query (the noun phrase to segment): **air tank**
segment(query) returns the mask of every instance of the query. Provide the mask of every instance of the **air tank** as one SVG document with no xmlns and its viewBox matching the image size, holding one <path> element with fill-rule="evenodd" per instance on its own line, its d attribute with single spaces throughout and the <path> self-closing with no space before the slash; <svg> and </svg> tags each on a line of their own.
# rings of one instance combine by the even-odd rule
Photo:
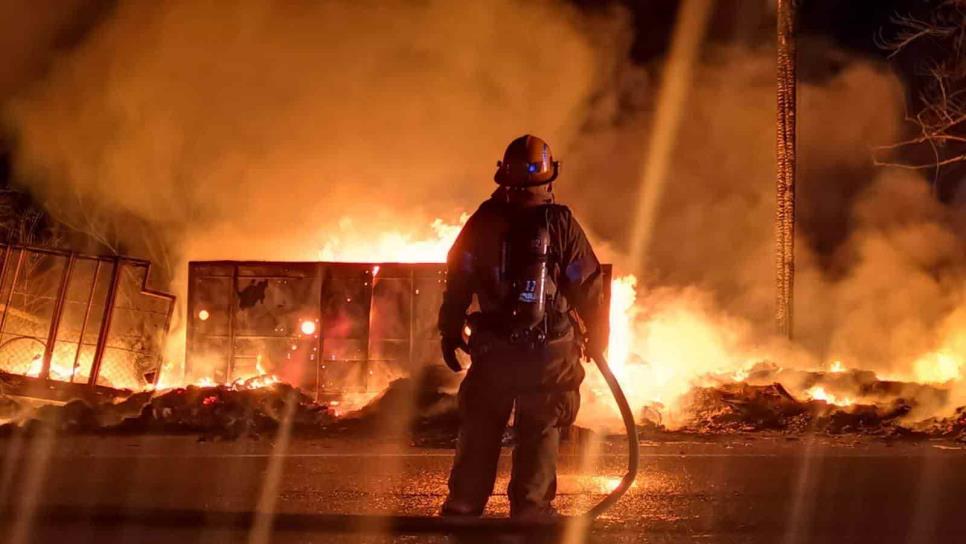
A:
<svg viewBox="0 0 966 544">
<path fill-rule="evenodd" d="M 548 262 L 550 254 L 550 236 L 546 227 L 541 224 L 510 237 L 510 277 L 512 281 L 510 296 L 510 316 L 515 330 L 520 331 L 532 329 L 543 323 L 545 313 L 548 270 Z"/>
</svg>

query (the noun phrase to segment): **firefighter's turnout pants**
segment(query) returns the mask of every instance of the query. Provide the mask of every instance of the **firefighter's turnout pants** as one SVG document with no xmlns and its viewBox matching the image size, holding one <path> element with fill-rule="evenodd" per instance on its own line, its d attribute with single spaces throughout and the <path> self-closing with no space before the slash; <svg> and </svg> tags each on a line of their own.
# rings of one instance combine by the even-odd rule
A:
<svg viewBox="0 0 966 544">
<path fill-rule="evenodd" d="M 470 337 L 471 367 L 458 392 L 461 423 L 455 461 L 449 478 L 449 495 L 442 511 L 449 514 L 481 515 L 494 488 L 503 437 L 512 412 L 516 439 L 512 457 L 512 472 L 507 492 L 512 516 L 547 512 L 556 492 L 556 471 L 561 428 L 572 424 L 579 408 L 579 385 L 583 377 L 579 349 L 572 331 L 537 348 L 513 345 L 499 336 L 480 331 Z"/>
</svg>

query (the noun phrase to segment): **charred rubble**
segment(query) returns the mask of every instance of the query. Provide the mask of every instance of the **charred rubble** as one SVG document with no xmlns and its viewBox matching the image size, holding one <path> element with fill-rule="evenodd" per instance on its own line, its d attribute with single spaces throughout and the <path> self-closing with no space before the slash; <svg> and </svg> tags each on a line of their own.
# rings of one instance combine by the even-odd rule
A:
<svg viewBox="0 0 966 544">
<path fill-rule="evenodd" d="M 418 377 L 396 380 L 380 395 L 358 411 L 340 415 L 336 403 L 319 402 L 294 387 L 280 383 L 254 389 L 242 385 L 206 387 L 191 386 L 153 393 L 138 393 L 118 402 L 95 404 L 77 400 L 58 406 L 34 406 L 22 400 L 0 396 L 0 416 L 10 422 L 0 427 L 0 434 L 10 434 L 18 428 L 30 432 L 46 425 L 62 433 L 93 434 L 195 434 L 202 440 L 273 436 L 286 417 L 290 417 L 294 434 L 304 436 L 355 436 L 404 439 L 419 447 L 453 447 L 458 429 L 457 403 L 449 378 L 429 370 Z M 655 407 L 641 408 L 638 426 L 647 438 L 671 437 L 680 434 L 712 436 L 744 433 L 815 434 L 838 436 L 861 436 L 886 439 L 945 439 L 966 443 L 966 407 L 959 408 L 951 417 L 924 419 L 915 417 L 917 410 L 946 400 L 946 391 L 930 386 L 877 380 L 871 373 L 855 372 L 831 373 L 769 370 L 760 369 L 746 381 L 694 388 L 680 404 L 682 426 L 672 431 L 661 422 L 661 412 Z M 857 400 L 846 407 L 793 394 L 781 382 L 757 383 L 778 376 L 800 389 L 819 385 L 834 391 L 851 392 Z M 566 435 L 578 439 L 587 432 L 576 428 Z M 512 443 L 512 432 L 507 432 L 506 443 Z"/>
<path fill-rule="evenodd" d="M 203 440 L 269 436 L 274 434 L 286 418 L 290 416 L 293 433 L 301 435 L 363 435 L 376 433 L 388 437 L 410 432 L 415 445 L 450 447 L 455 440 L 458 422 L 454 395 L 440 392 L 431 372 L 417 379 L 404 378 L 394 381 L 382 394 L 360 410 L 339 416 L 334 403 L 318 402 L 298 389 L 283 383 L 251 388 L 241 384 L 208 387 L 190 386 L 153 393 L 147 392 L 134 394 L 118 402 L 102 403 L 74 400 L 62 405 L 36 405 L 30 401 L 0 396 L 0 417 L 9 421 L 0 428 L 0 434 L 8 435 L 21 428 L 30 433 L 44 426 L 68 434 L 193 434 Z"/>
<path fill-rule="evenodd" d="M 915 400 L 898 397 L 874 403 L 854 403 L 847 406 L 839 406 L 823 400 L 797 399 L 781 384 L 755 385 L 744 383 L 733 383 L 715 387 L 697 388 L 691 391 L 684 401 L 682 411 L 687 416 L 683 431 L 710 434 L 773 431 L 790 434 L 815 433 L 829 435 L 857 435 L 886 438 L 906 438 L 913 439 L 942 438 L 966 442 L 966 407 L 959 407 L 953 416 L 946 418 L 934 418 L 918 421 L 910 417 L 917 405 Z"/>
</svg>

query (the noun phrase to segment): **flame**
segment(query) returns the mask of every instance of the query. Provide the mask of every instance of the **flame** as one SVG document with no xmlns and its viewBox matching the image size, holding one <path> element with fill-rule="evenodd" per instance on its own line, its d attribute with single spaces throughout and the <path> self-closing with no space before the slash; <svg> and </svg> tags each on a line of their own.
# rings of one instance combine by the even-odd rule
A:
<svg viewBox="0 0 966 544">
<path fill-rule="evenodd" d="M 48 376 L 49 379 L 68 382 L 77 382 L 86 383 L 89 375 L 80 369 L 89 369 L 93 354 L 83 354 L 78 361 L 78 368 L 74 369 L 73 351 L 68 358 L 60 353 L 55 352 L 51 359 Z M 107 383 L 113 385 L 117 383 L 122 383 L 121 387 L 126 387 L 134 390 L 137 386 L 123 381 L 116 374 L 112 377 L 111 368 L 102 368 L 99 383 Z M 37 354 L 32 358 L 28 369 L 24 374 L 30 377 L 40 378 L 43 371 L 43 354 Z"/>
<path fill-rule="evenodd" d="M 630 356 L 633 338 L 633 330 L 632 326 L 638 310 L 635 304 L 637 297 L 637 278 L 632 275 L 615 278 L 611 284 L 611 299 L 609 311 L 610 328 L 608 352 L 608 361 L 616 376 L 620 379 L 625 370 Z"/>
<path fill-rule="evenodd" d="M 682 296 L 656 302 L 641 298 L 637 288 L 639 282 L 635 276 L 629 275 L 614 278 L 611 289 L 610 324 L 610 363 L 616 375 L 628 391 L 628 397 L 640 407 L 656 402 L 665 403 L 673 402 L 704 377 L 717 373 L 722 373 L 740 381 L 746 379 L 755 359 L 738 348 L 731 332 L 708 315 L 699 304 Z"/>
<path fill-rule="evenodd" d="M 644 291 L 635 275 L 615 275 L 610 286 L 610 329 L 608 360 L 635 411 L 639 413 L 645 408 L 654 408 L 669 417 L 676 402 L 697 385 L 712 385 L 723 381 L 745 382 L 756 363 L 767 361 L 784 362 L 792 367 L 815 368 L 815 359 L 795 361 L 785 357 L 791 350 L 780 351 L 749 341 L 752 336 L 742 328 L 743 324 L 716 313 L 713 304 L 704 300 L 698 290 Z M 468 218 L 464 213 L 455 223 L 436 218 L 427 228 L 396 226 L 388 230 L 380 230 L 368 222 L 343 219 L 318 251 L 317 258 L 328 261 L 353 262 L 442 263 Z M 920 382 L 945 383 L 962 378 L 966 367 L 965 341 L 948 341 L 939 350 L 921 357 L 915 364 L 916 376 Z M 590 372 L 584 385 L 588 401 L 582 411 L 582 425 L 600 423 L 594 402 L 599 399 L 609 418 L 615 414 L 606 385 L 597 373 Z M 235 379 L 229 387 L 263 387 L 278 383 L 280 379 L 258 362 L 256 374 Z M 381 393 L 375 385 L 373 391 L 343 396 L 334 408 L 343 413 L 362 407 Z M 804 392 L 808 398 L 842 406 L 854 404 L 854 398 L 834 396 L 819 385 Z M 296 331 L 306 335 L 316 334 L 319 326 L 314 320 L 302 320 Z M 832 360 L 827 367 L 830 373 L 842 373 L 848 370 L 841 360 Z M 195 381 L 200 386 L 215 386 L 212 376 Z M 380 274 L 380 265 L 374 265 L 370 274 L 374 278 Z"/>
<path fill-rule="evenodd" d="M 396 229 L 385 231 L 373 232 L 366 228 L 359 228 L 353 220 L 344 217 L 339 223 L 337 233 L 329 237 L 318 253 L 318 258 L 325 261 L 350 262 L 363 262 L 440 263 L 445 262 L 447 254 L 470 215 L 463 213 L 457 223 L 449 223 L 437 217 L 430 225 L 428 237 L 424 229 Z M 260 360 L 256 364 L 257 374 L 235 378 L 228 386 L 235 388 L 253 388 L 270 386 L 281 381 L 276 375 L 266 371 Z M 379 395 L 380 391 L 348 395 L 344 398 L 340 409 L 346 412 L 359 408 Z M 309 336 L 318 333 L 318 323 L 312 319 L 302 319 L 298 325 L 298 333 Z M 206 376 L 195 380 L 192 384 L 201 387 L 212 387 L 218 385 L 213 376 Z M 182 384 L 166 381 L 167 375 L 162 374 L 163 382 L 158 384 L 158 389 L 177 387 Z M 380 274 L 380 265 L 374 265 L 371 271 L 373 278 Z M 203 321 L 209 317 L 207 310 L 201 310 L 197 316 Z"/>
<path fill-rule="evenodd" d="M 354 221 L 345 217 L 339 223 L 339 233 L 330 237 L 319 252 L 319 258 L 324 261 L 353 262 L 389 262 L 412 263 L 424 262 L 429 263 L 445 262 L 447 254 L 470 215 L 463 213 L 456 224 L 448 223 L 437 217 L 430 226 L 433 236 L 423 238 L 417 229 L 402 230 L 398 229 L 379 232 L 365 232 L 357 228 Z M 373 270 L 373 275 L 378 274 L 378 267 Z"/>
<path fill-rule="evenodd" d="M 914 371 L 917 380 L 925 383 L 944 384 L 959 380 L 962 376 L 963 369 L 966 368 L 966 362 L 963 355 L 959 355 L 949 351 L 938 351 L 919 358 L 914 364 Z"/>
<path fill-rule="evenodd" d="M 828 392 L 821 386 L 816 386 L 809 389 L 805 392 L 806 396 L 812 400 L 823 401 L 829 404 L 840 406 L 852 406 L 855 402 L 853 399 L 845 397 L 846 398 L 838 398 L 834 395 Z"/>
<path fill-rule="evenodd" d="M 213 378 L 207 377 L 202 377 L 192 384 L 201 387 L 215 387 L 217 384 Z"/>
<path fill-rule="evenodd" d="M 43 364 L 43 356 L 38 354 L 33 357 L 30 365 L 25 375 L 31 377 L 39 377 L 42 372 Z"/>
</svg>

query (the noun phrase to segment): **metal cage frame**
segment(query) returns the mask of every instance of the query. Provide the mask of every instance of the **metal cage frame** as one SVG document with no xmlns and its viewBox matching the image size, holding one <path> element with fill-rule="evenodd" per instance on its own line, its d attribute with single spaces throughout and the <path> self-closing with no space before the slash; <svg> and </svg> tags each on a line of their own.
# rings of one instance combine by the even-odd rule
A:
<svg viewBox="0 0 966 544">
<path fill-rule="evenodd" d="M 316 397 L 356 391 L 356 386 L 370 392 L 369 374 L 374 365 L 384 363 L 393 368 L 411 372 L 430 364 L 442 364 L 435 325 L 438 306 L 432 303 L 445 289 L 446 263 L 418 263 L 246 261 L 190 261 L 188 274 L 186 372 L 193 373 L 202 361 L 209 366 L 204 372 L 215 372 L 215 380 L 230 383 L 241 375 L 236 370 L 253 355 L 241 347 L 255 343 L 289 343 L 309 360 L 292 362 L 301 372 L 299 382 L 303 388 L 313 389 Z M 237 322 L 242 283 L 248 282 L 246 289 L 258 281 L 285 281 L 295 279 L 306 283 L 305 297 L 292 301 L 297 305 L 280 310 L 287 317 L 309 314 L 318 321 L 318 330 L 313 335 L 300 335 L 294 321 L 281 330 L 247 330 Z M 341 302 L 334 296 L 351 281 L 357 289 L 350 305 L 355 308 L 353 334 L 326 336 L 332 324 L 326 322 L 327 318 L 342 319 Z M 374 322 L 382 320 L 379 301 L 400 304 L 402 316 L 395 326 L 381 327 L 396 331 L 396 336 L 373 332 Z M 360 382 L 344 382 L 336 388 L 329 388 L 329 372 L 338 375 L 352 367 Z M 384 300 L 376 296 L 377 284 L 383 281 L 399 282 Z M 332 346 L 341 343 L 352 343 L 351 356 L 331 358 L 333 353 L 343 351 Z M 605 295 L 609 302 L 612 265 L 603 265 L 605 280 Z M 431 331 L 426 333 L 427 309 L 432 306 Z M 216 309 L 220 312 L 217 325 L 207 321 Z M 217 295 L 217 302 L 204 298 L 212 288 Z M 208 314 L 200 321 L 196 318 L 201 310 Z M 428 287 L 436 293 L 419 292 Z M 386 358 L 387 354 L 396 354 L 399 358 Z M 202 287 L 207 282 L 218 287 Z M 344 365 L 338 371 L 333 365 Z M 206 357 L 214 355 L 214 362 Z"/>
<path fill-rule="evenodd" d="M 0 290 L 6 285 L 8 274 L 12 274 L 9 291 L 0 302 L 0 334 L 4 333 L 18 281 L 21 275 L 25 256 L 30 254 L 51 256 L 66 260 L 59 283 L 48 330 L 45 337 L 22 335 L 4 341 L 3 345 L 22 339 L 32 339 L 44 345 L 43 365 L 37 378 L 4 371 L 3 376 L 16 391 L 31 396 L 54 397 L 69 397 L 71 393 L 80 394 L 94 392 L 104 394 L 119 390 L 98 384 L 115 314 L 118 294 L 123 273 L 126 267 L 144 268 L 144 276 L 137 290 L 140 295 L 156 298 L 169 302 L 161 333 L 166 335 L 169 330 L 175 307 L 176 296 L 148 287 L 152 266 L 150 261 L 122 256 L 107 256 L 89 255 L 71 251 L 12 244 L 0 244 L 3 259 L 0 263 Z M 86 383 L 59 380 L 52 377 L 50 371 L 68 295 L 68 290 L 76 265 L 79 260 L 94 261 L 95 265 L 78 338 L 78 346 L 74 354 L 76 368 L 90 323 L 95 303 L 94 292 L 103 269 L 107 267 L 111 274 L 106 294 L 88 379 Z M 156 385 L 160 376 L 163 361 L 159 352 L 156 356 L 156 370 L 148 385 Z"/>
</svg>

